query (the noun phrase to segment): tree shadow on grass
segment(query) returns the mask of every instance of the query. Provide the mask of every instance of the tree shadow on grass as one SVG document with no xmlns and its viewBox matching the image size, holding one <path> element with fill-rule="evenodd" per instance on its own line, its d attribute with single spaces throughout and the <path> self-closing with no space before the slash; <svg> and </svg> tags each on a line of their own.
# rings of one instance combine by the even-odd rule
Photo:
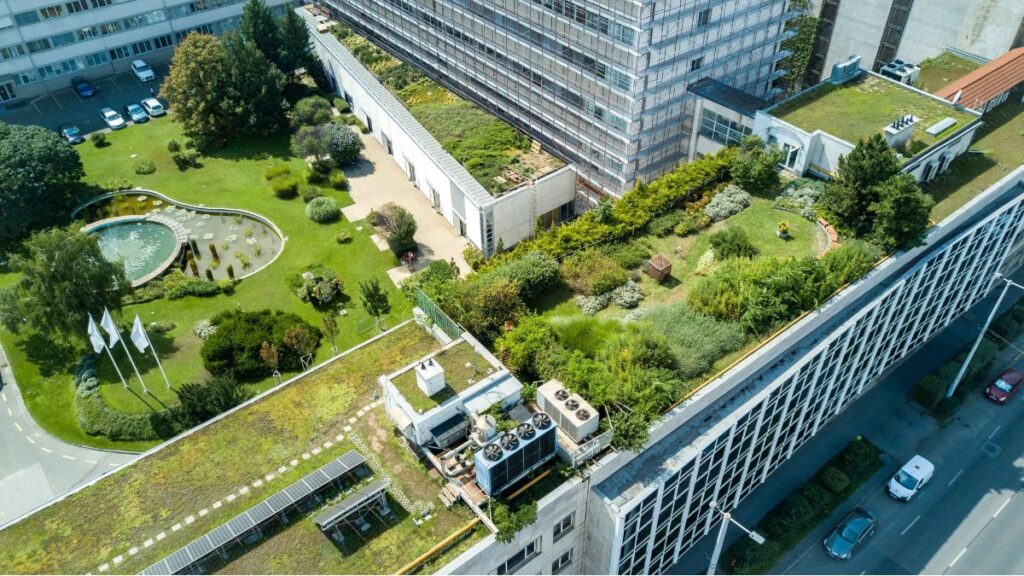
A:
<svg viewBox="0 0 1024 576">
<path fill-rule="evenodd" d="M 960 191 L 981 175 L 997 166 L 998 162 L 986 154 L 969 152 L 955 159 L 948 170 L 923 186 L 925 192 L 931 195 L 933 200 L 937 203 Z"/>
<path fill-rule="evenodd" d="M 230 140 L 222 147 L 211 147 L 203 152 L 204 157 L 233 161 L 251 161 L 255 160 L 278 161 L 288 161 L 295 158 L 290 149 L 290 141 L 285 133 L 262 136 L 246 136 Z"/>
<path fill-rule="evenodd" d="M 43 333 L 36 332 L 18 341 L 17 345 L 25 354 L 31 363 L 37 366 L 41 375 L 45 377 L 51 377 L 59 374 L 72 372 L 83 351 L 67 340 L 60 341 L 53 339 Z"/>
</svg>

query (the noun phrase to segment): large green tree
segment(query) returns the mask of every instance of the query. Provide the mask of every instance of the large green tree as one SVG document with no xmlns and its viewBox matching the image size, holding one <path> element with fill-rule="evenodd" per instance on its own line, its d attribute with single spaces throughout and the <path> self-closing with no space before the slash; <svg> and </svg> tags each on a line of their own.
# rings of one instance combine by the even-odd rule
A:
<svg viewBox="0 0 1024 576">
<path fill-rule="evenodd" d="M 83 175 L 83 167 L 77 151 L 55 133 L 38 126 L 19 126 L 0 123 L 0 247 L 13 245 L 34 230 L 53 224 L 64 218 L 74 194 L 75 186 Z"/>
<path fill-rule="evenodd" d="M 281 32 L 271 10 L 264 0 L 248 0 L 243 7 L 240 28 L 241 35 L 254 44 L 265 57 L 276 65 L 279 61 L 281 46 Z"/>
<path fill-rule="evenodd" d="M 784 153 L 776 146 L 767 146 L 761 138 L 755 135 L 745 137 L 740 146 L 740 152 L 733 161 L 729 171 L 740 187 L 753 194 L 768 195 L 773 195 L 780 185 L 779 166 L 784 160 Z"/>
<path fill-rule="evenodd" d="M 223 111 L 223 102 L 229 93 L 228 88 L 231 76 L 231 71 L 226 52 L 215 36 L 191 33 L 178 46 L 172 59 L 170 71 L 161 88 L 161 95 L 169 101 L 174 112 L 174 119 L 182 124 L 183 131 L 191 138 L 204 141 L 227 135 L 233 124 Z"/>
<path fill-rule="evenodd" d="M 933 200 L 921 190 L 914 178 L 908 174 L 900 174 L 889 179 L 876 187 L 878 200 L 869 207 L 874 219 L 872 234 L 872 241 L 886 251 L 910 247 L 919 243 L 928 226 L 930 212 L 934 204 Z"/>
<path fill-rule="evenodd" d="M 223 35 L 222 42 L 229 67 L 228 96 L 224 102 L 224 110 L 235 130 L 247 134 L 268 134 L 280 130 L 286 123 L 287 105 L 283 97 L 285 78 L 278 68 L 258 49 L 256 44 L 235 33 Z"/>
<path fill-rule="evenodd" d="M 65 228 L 53 228 L 35 233 L 24 244 L 24 254 L 16 254 L 11 261 L 11 269 L 20 274 L 16 284 L 5 289 L 0 304 L 5 308 L 0 315 L 9 331 L 17 331 L 22 321 L 36 330 L 52 336 L 61 335 L 84 337 L 89 313 L 100 315 L 105 307 L 112 310 L 120 309 L 123 297 L 132 290 L 122 263 L 106 261 L 94 236 L 83 234 L 75 225 Z"/>
<path fill-rule="evenodd" d="M 858 236 L 862 236 L 872 232 L 873 216 L 869 207 L 878 200 L 878 186 L 899 173 L 899 162 L 881 134 L 876 134 L 865 140 L 860 141 L 849 154 L 840 158 L 836 178 L 827 184 L 825 193 L 821 200 L 821 205 L 830 216 L 837 220 L 836 224 Z"/>
<path fill-rule="evenodd" d="M 310 69 L 316 58 L 312 51 L 308 29 L 299 15 L 290 9 L 285 11 L 285 15 L 280 23 L 280 44 L 279 57 L 277 64 L 281 71 L 287 74 L 291 74 L 296 70 L 302 68 Z"/>
</svg>

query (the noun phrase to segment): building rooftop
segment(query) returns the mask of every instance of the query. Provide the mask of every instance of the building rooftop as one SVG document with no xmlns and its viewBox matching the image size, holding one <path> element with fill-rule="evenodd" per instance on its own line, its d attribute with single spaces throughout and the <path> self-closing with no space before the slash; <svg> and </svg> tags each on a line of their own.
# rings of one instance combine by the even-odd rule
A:
<svg viewBox="0 0 1024 576">
<path fill-rule="evenodd" d="M 771 103 L 714 79 L 710 78 L 704 78 L 688 86 L 688 91 L 697 95 L 747 116 L 753 117 L 756 111 L 768 107 Z"/>
<path fill-rule="evenodd" d="M 809 133 L 820 130 L 854 145 L 876 133 L 881 133 L 886 126 L 905 115 L 914 115 L 920 119 L 914 127 L 908 149 L 914 155 L 945 138 L 976 119 L 976 115 L 956 108 L 938 98 L 913 88 L 864 71 L 859 77 L 838 86 L 826 81 L 793 96 L 768 109 L 767 113 Z M 952 118 L 957 122 L 936 135 L 927 134 L 927 129 L 948 117 Z"/>
<path fill-rule="evenodd" d="M 390 376 L 391 381 L 406 400 L 414 409 L 424 412 L 429 411 L 472 386 L 495 372 L 495 368 L 488 359 L 479 352 L 471 342 L 463 340 L 453 346 L 442 350 L 429 358 L 443 369 L 445 386 L 441 391 L 428 397 L 417 385 L 417 374 L 420 364 L 413 364 Z"/>
<path fill-rule="evenodd" d="M 937 96 L 960 105 L 974 109 L 981 109 L 989 101 L 1024 81 L 1024 47 L 1011 50 L 1000 57 L 972 71 L 935 92 Z"/>
<path fill-rule="evenodd" d="M 924 60 L 919 64 L 920 70 L 916 86 L 929 93 L 934 93 L 941 88 L 973 71 L 981 66 L 982 62 L 971 59 L 947 51 L 938 56 Z"/>
</svg>

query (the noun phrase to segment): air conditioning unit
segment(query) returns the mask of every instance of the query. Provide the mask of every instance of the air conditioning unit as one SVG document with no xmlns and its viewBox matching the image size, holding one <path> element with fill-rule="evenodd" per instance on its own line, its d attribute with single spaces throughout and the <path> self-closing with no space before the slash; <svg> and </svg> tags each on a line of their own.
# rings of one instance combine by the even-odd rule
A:
<svg viewBox="0 0 1024 576">
<path fill-rule="evenodd" d="M 860 76 L 861 72 L 860 67 L 861 57 L 856 55 L 851 55 L 846 61 L 834 64 L 829 80 L 833 85 L 840 85 L 850 81 Z"/>
<path fill-rule="evenodd" d="M 597 411 L 585 400 L 577 394 L 569 392 L 559 380 L 552 380 L 537 388 L 537 405 L 556 422 L 559 428 L 575 442 L 579 443 L 599 430 L 599 417 Z"/>
<path fill-rule="evenodd" d="M 521 479 L 555 455 L 555 441 L 557 428 L 546 414 L 541 413 L 533 416 L 529 421 L 520 423 L 514 431 L 505 432 L 474 454 L 476 479 L 482 490 L 490 496 L 494 496 Z"/>
<path fill-rule="evenodd" d="M 416 378 L 417 385 L 426 396 L 432 396 L 445 388 L 445 381 L 444 370 L 440 363 L 432 359 L 422 362 L 415 366 Z"/>
<path fill-rule="evenodd" d="M 908 84 L 912 84 L 916 82 L 920 73 L 920 67 L 916 65 L 904 62 L 902 60 L 896 59 L 882 67 L 879 71 L 880 74 L 901 83 Z"/>
</svg>

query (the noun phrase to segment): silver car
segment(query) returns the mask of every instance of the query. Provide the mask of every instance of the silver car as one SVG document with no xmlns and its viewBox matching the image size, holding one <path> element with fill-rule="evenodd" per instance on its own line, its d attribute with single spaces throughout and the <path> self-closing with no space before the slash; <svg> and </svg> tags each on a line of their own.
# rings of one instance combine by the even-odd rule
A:
<svg viewBox="0 0 1024 576">
<path fill-rule="evenodd" d="M 125 128 L 127 124 L 122 116 L 112 109 L 107 106 L 100 111 L 102 120 L 112 130 L 117 130 Z"/>
</svg>

